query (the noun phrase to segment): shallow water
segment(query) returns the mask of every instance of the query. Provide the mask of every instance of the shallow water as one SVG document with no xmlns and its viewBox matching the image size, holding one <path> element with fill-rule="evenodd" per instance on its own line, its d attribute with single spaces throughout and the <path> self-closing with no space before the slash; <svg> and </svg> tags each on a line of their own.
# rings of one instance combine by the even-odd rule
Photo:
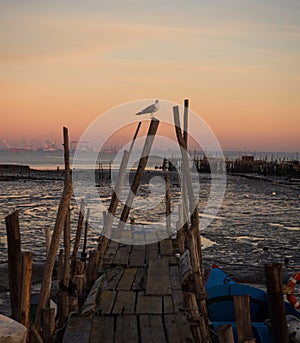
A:
<svg viewBox="0 0 300 343">
<path fill-rule="evenodd" d="M 221 263 L 261 264 L 270 261 L 277 261 L 282 262 L 287 257 L 291 258 L 296 264 L 300 265 L 299 247 L 300 243 L 300 229 L 299 210 L 300 190 L 281 185 L 238 177 L 229 176 L 227 182 L 227 188 L 224 200 L 217 215 L 202 212 L 205 207 L 210 189 L 210 178 L 204 174 L 201 178 L 200 200 L 199 204 L 201 220 L 213 220 L 203 233 L 204 237 L 216 243 L 206 249 L 203 255 L 204 259 Z M 7 260 L 5 216 L 15 210 L 19 210 L 23 250 L 29 250 L 33 252 L 35 261 L 45 260 L 45 235 L 44 230 L 47 226 L 53 229 L 63 186 L 62 181 L 22 181 L 0 182 L 0 263 Z M 156 187 L 160 188 L 159 183 L 152 185 L 144 185 L 138 194 L 137 204 L 132 213 L 138 226 L 146 230 L 152 226 L 165 225 L 165 207 L 162 194 L 157 197 Z M 108 185 L 102 184 L 96 190 L 101 194 L 102 208 L 96 207 L 91 209 L 91 223 L 93 227 L 102 227 L 102 211 L 106 209 L 109 203 L 111 189 Z M 172 188 L 173 216 L 177 218 L 177 203 L 180 189 L 175 184 Z M 78 215 L 78 206 L 73 198 L 72 203 L 72 236 L 75 233 Z M 89 236 L 88 248 L 95 247 L 99 232 L 91 228 Z M 92 201 L 94 197 L 86 190 Z M 173 226 L 176 220 L 172 220 Z"/>
</svg>

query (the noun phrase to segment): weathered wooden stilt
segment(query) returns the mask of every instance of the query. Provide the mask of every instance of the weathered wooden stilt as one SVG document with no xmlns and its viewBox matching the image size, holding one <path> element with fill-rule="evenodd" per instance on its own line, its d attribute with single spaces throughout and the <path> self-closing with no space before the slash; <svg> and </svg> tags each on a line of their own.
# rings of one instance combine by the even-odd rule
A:
<svg viewBox="0 0 300 343">
<path fill-rule="evenodd" d="M 86 252 L 87 241 L 88 233 L 89 218 L 90 214 L 90 209 L 88 208 L 87 210 L 85 224 L 84 238 L 83 247 L 81 255 L 81 261 L 85 262 L 86 260 L 87 255 Z"/>
<path fill-rule="evenodd" d="M 22 254 L 21 277 L 21 283 L 19 299 L 20 299 L 19 308 L 19 320 L 24 326 L 28 328 L 29 322 L 30 299 L 31 293 L 31 284 L 32 270 L 32 266 L 33 254 L 30 252 L 23 252 Z"/>
<path fill-rule="evenodd" d="M 134 179 L 131 186 L 131 190 L 129 193 L 121 215 L 116 234 L 119 238 L 124 228 L 130 212 L 132 204 L 138 188 L 145 169 L 146 167 L 149 156 L 152 146 L 159 124 L 159 120 L 154 118 L 151 121 L 143 149 L 136 173 L 135 174 Z"/>
<path fill-rule="evenodd" d="M 232 325 L 230 324 L 223 324 L 225 325 L 220 325 L 217 327 L 219 343 L 234 343 L 234 338 L 233 334 Z"/>
<path fill-rule="evenodd" d="M 10 292 L 10 296 L 12 315 L 13 319 L 18 320 L 19 310 L 20 285 L 21 277 L 21 239 L 19 225 L 19 215 L 18 211 L 16 211 L 5 218 L 6 226 L 7 237 L 8 247 L 8 272 Z"/>
<path fill-rule="evenodd" d="M 251 322 L 250 311 L 250 296 L 248 295 L 240 295 L 232 297 L 234 298 L 234 303 L 236 322 L 237 333 L 238 337 L 238 341 L 239 343 L 247 341 L 248 342 L 255 342 L 255 339 L 253 338 L 253 334 Z"/>
<path fill-rule="evenodd" d="M 42 319 L 43 335 L 44 343 L 53 343 L 54 341 L 55 321 L 55 309 L 53 308 L 45 308 L 47 309 L 42 309 Z"/>
<path fill-rule="evenodd" d="M 286 343 L 289 341 L 287 327 L 286 314 L 283 296 L 282 265 L 278 263 L 276 264 L 269 264 L 265 265 L 266 280 L 267 284 L 267 289 L 269 301 L 269 307 L 271 322 L 271 328 L 272 338 L 274 343 Z"/>
<path fill-rule="evenodd" d="M 42 282 L 40 298 L 39 303 L 37 309 L 35 320 L 35 325 L 38 331 L 39 331 L 41 323 L 41 309 L 46 308 L 47 303 L 49 299 L 50 291 L 49 285 L 51 285 L 52 275 L 53 269 L 61 235 L 64 225 L 66 216 L 69 206 L 73 190 L 73 187 L 71 179 L 70 170 L 69 143 L 68 132 L 67 128 L 64 128 L 64 145 L 65 167 L 65 183 L 63 192 L 61 200 L 59 206 L 55 226 L 53 232 L 49 253 L 47 257 L 43 278 Z"/>
<path fill-rule="evenodd" d="M 165 196 L 166 200 L 166 226 L 168 234 L 170 235 L 172 234 L 171 229 L 171 200 L 170 183 L 170 176 L 168 175 L 167 174 L 165 178 L 166 188 L 166 192 Z"/>
<path fill-rule="evenodd" d="M 72 255 L 71 261 L 72 259 L 71 268 L 71 278 L 73 277 L 76 269 L 76 265 L 77 261 L 79 247 L 82 230 L 83 223 L 84 217 L 84 210 L 85 204 L 84 206 L 84 201 L 82 200 L 80 208 L 76 233 L 74 245 Z"/>
</svg>

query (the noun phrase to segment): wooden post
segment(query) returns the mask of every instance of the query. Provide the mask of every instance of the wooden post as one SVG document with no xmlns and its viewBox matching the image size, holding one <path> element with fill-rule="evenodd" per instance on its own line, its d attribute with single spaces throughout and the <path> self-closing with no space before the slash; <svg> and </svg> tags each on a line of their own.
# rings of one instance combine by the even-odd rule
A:
<svg viewBox="0 0 300 343">
<path fill-rule="evenodd" d="M 233 296 L 234 300 L 235 315 L 236 319 L 236 324 L 238 339 L 238 343 L 246 342 L 244 341 L 255 342 L 255 339 L 253 338 L 253 334 L 250 313 L 250 296 L 248 295 L 239 295 L 237 296 Z"/>
<path fill-rule="evenodd" d="M 185 143 L 185 147 L 187 150 L 188 144 L 188 115 L 189 103 L 189 99 L 185 99 L 184 102 L 184 124 L 183 139 Z"/>
<path fill-rule="evenodd" d="M 85 274 L 84 276 L 85 268 L 85 262 L 81 261 L 78 261 L 76 267 L 76 271 L 74 277 L 74 283 L 76 287 L 78 294 L 78 295 L 82 293 L 84 288 Z"/>
<path fill-rule="evenodd" d="M 209 342 L 210 338 L 208 323 L 208 315 L 206 303 L 206 293 L 203 278 L 202 254 L 201 239 L 199 228 L 198 199 L 194 195 L 189 164 L 189 160 L 187 150 L 187 141 L 184 140 L 180 123 L 178 106 L 174 106 L 173 109 L 175 128 L 175 130 L 182 157 L 182 166 L 185 178 L 186 186 L 188 192 L 189 204 L 189 209 L 191 216 L 191 226 L 189 230 L 186 223 L 185 223 L 187 234 L 193 274 L 194 288 L 198 302 L 199 309 L 205 323 L 201 329 L 202 338 L 203 342 Z"/>
<path fill-rule="evenodd" d="M 177 223 L 177 237 L 178 247 L 180 254 L 184 254 L 183 253 L 185 250 L 185 233 L 183 229 L 183 207 L 180 203 L 178 206 L 179 219 Z"/>
<path fill-rule="evenodd" d="M 234 343 L 234 338 L 233 334 L 232 325 L 230 324 L 223 324 L 225 325 L 220 325 L 217 327 L 219 343 Z"/>
<path fill-rule="evenodd" d="M 129 193 L 121 215 L 117 230 L 117 237 L 121 237 L 121 233 L 124 228 L 130 212 L 132 204 L 138 188 L 148 161 L 149 156 L 152 146 L 159 124 L 159 120 L 154 118 L 151 121 L 142 153 L 139 162 L 131 187 L 131 189 Z"/>
<path fill-rule="evenodd" d="M 69 303 L 70 313 L 73 312 L 78 312 L 79 310 L 78 304 L 78 300 L 77 296 L 71 296 L 73 297 L 69 297 Z"/>
<path fill-rule="evenodd" d="M 165 196 L 166 200 L 166 226 L 168 234 L 170 235 L 172 234 L 171 229 L 171 202 L 170 185 L 170 176 L 168 175 L 167 174 L 165 178 L 166 188 L 166 192 Z"/>
<path fill-rule="evenodd" d="M 38 331 L 39 331 L 41 323 L 41 309 L 46 308 L 47 303 L 49 299 L 50 291 L 49 285 L 51 285 L 52 275 L 53 269 L 62 231 L 64 226 L 66 215 L 69 208 L 70 201 L 73 191 L 73 185 L 71 180 L 70 171 L 69 144 L 68 132 L 67 128 L 63 128 L 64 136 L 64 145 L 65 167 L 65 183 L 63 192 L 61 200 L 59 206 L 54 229 L 51 242 L 49 254 L 47 256 L 45 268 L 42 282 L 40 298 L 39 303 L 37 309 L 35 320 L 35 325 Z"/>
<path fill-rule="evenodd" d="M 87 267 L 86 273 L 87 281 L 87 290 L 89 291 L 92 287 L 97 277 L 98 269 L 98 260 L 100 252 L 100 250 L 92 249 L 91 248 L 89 255 L 89 261 Z"/>
<path fill-rule="evenodd" d="M 31 294 L 31 284 L 32 270 L 32 266 L 33 254 L 30 252 L 23 252 L 22 254 L 21 283 L 19 299 L 20 299 L 19 306 L 19 319 L 20 323 L 24 325 L 28 329 L 29 321 L 30 300 Z"/>
<path fill-rule="evenodd" d="M 269 264 L 265 265 L 266 280 L 267 284 L 267 289 L 269 301 L 269 308 L 271 323 L 271 330 L 273 341 L 273 343 L 288 343 L 289 339 L 288 338 L 287 324 L 285 307 L 283 297 L 282 265 L 278 263 L 274 264 Z"/>
<path fill-rule="evenodd" d="M 55 309 L 53 308 L 47 308 L 42 310 L 43 335 L 44 343 L 53 343 L 54 341 L 55 321 Z"/>
<path fill-rule="evenodd" d="M 194 338 L 195 342 L 203 343 L 207 342 L 203 341 L 201 332 L 200 327 L 201 316 L 199 312 L 198 306 L 195 294 L 191 292 L 184 292 L 183 295 L 183 299 L 185 307 L 188 309 L 190 327 Z"/>
<path fill-rule="evenodd" d="M 57 306 L 57 315 L 59 323 L 60 324 L 64 323 L 63 322 L 63 307 L 62 302 L 63 304 L 62 297 L 62 291 L 60 288 L 60 284 L 62 279 L 63 281 L 64 273 L 64 251 L 62 248 L 59 252 L 58 260 L 57 275 L 57 288 L 58 292 L 57 297 L 58 301 Z"/>
<path fill-rule="evenodd" d="M 50 227 L 46 227 L 45 229 L 46 245 L 46 256 L 48 253 L 50 248 L 51 238 L 51 234 Z"/>
<path fill-rule="evenodd" d="M 8 273 L 10 292 L 10 296 L 12 315 L 12 319 L 18 320 L 19 308 L 20 283 L 21 279 L 21 241 L 19 225 L 19 213 L 20 212 L 16 211 L 5 218 L 6 226 L 7 237 L 8 247 Z"/>
<path fill-rule="evenodd" d="M 77 260 L 80 241 L 81 236 L 82 228 L 84 217 L 84 209 L 85 205 L 83 199 L 81 203 L 80 209 L 77 227 L 75 240 L 72 255 L 72 260 L 71 277 L 73 277 L 75 272 Z"/>
<path fill-rule="evenodd" d="M 84 238 L 83 247 L 81 255 L 81 261 L 85 262 L 86 260 L 87 255 L 86 252 L 87 241 L 88 233 L 89 218 L 90 214 L 90 210 L 89 208 L 87 209 L 85 225 Z"/>
<path fill-rule="evenodd" d="M 141 122 L 139 122 L 133 137 L 129 151 L 124 150 L 123 154 L 115 186 L 113 191 L 111 201 L 107 213 L 105 224 L 103 230 L 103 235 L 110 236 L 114 218 L 116 211 L 118 205 L 120 200 L 119 197 L 121 193 L 123 185 L 130 156 L 136 139 L 141 126 Z"/>
<path fill-rule="evenodd" d="M 71 227 L 70 220 L 70 209 L 69 207 L 66 216 L 64 226 L 64 266 L 62 278 L 58 281 L 62 281 L 62 284 L 65 289 L 69 286 L 70 276 L 70 256 L 71 242 L 70 229 L 71 231 L 70 225 Z M 68 295 L 66 291 L 62 289 L 61 294 L 61 313 L 60 324 L 63 324 L 67 318 L 69 313 L 69 306 Z"/>
</svg>

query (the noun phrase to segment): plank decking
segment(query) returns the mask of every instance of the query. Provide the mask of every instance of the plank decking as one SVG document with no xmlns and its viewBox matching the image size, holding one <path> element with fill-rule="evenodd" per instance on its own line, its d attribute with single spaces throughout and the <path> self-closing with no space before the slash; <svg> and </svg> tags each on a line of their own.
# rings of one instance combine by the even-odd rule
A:
<svg viewBox="0 0 300 343">
<path fill-rule="evenodd" d="M 92 343 L 96 342 L 115 343 L 123 342 L 132 343 L 194 342 L 190 327 L 183 312 L 183 300 L 178 265 L 172 240 L 167 239 L 160 242 L 149 244 L 145 246 L 133 245 L 125 245 L 111 241 L 106 250 L 103 262 L 104 274 L 96 282 L 94 288 L 90 294 L 92 300 L 86 304 L 82 310 L 82 314 L 78 314 L 71 316 L 65 333 L 63 343 L 73 342 Z"/>
</svg>

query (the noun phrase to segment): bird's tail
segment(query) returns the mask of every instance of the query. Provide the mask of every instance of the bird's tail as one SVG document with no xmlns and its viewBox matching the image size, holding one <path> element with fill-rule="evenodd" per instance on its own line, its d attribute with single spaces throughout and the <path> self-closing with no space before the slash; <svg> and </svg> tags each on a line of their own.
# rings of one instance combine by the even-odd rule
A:
<svg viewBox="0 0 300 343">
<path fill-rule="evenodd" d="M 140 115 L 144 113 L 141 111 L 135 114 L 136 115 Z"/>
</svg>

